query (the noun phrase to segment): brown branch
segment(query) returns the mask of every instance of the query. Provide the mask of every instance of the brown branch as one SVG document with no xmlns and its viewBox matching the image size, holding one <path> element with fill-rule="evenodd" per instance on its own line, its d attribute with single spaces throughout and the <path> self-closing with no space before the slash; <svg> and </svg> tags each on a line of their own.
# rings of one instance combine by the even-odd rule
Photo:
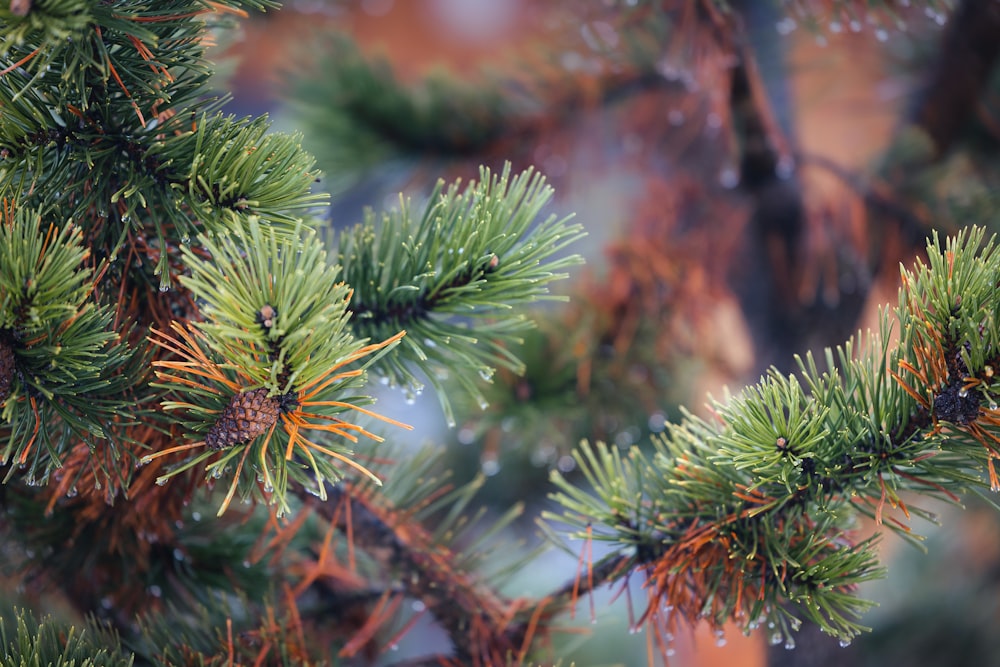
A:
<svg viewBox="0 0 1000 667">
<path fill-rule="evenodd" d="M 948 151 L 978 107 L 978 102 L 1000 57 L 1000 4 L 994 0 L 963 0 L 952 16 L 944 37 L 940 54 L 919 96 L 911 117 L 913 122 L 926 131 L 933 141 L 938 158 Z"/>
<path fill-rule="evenodd" d="M 407 594 L 422 601 L 449 635 L 454 647 L 454 658 L 467 665 L 487 665 L 518 653 L 526 639 L 525 626 L 511 621 L 518 610 L 518 604 L 504 599 L 472 576 L 453 565 L 458 556 L 443 545 L 435 544 L 431 535 L 416 521 L 405 513 L 389 508 L 385 502 L 364 489 L 353 485 L 342 484 L 330 489 L 327 503 L 306 492 L 298 493 L 304 503 L 342 532 L 351 536 L 353 546 L 363 550 L 380 564 L 384 571 L 396 573 L 400 585 Z"/>
</svg>

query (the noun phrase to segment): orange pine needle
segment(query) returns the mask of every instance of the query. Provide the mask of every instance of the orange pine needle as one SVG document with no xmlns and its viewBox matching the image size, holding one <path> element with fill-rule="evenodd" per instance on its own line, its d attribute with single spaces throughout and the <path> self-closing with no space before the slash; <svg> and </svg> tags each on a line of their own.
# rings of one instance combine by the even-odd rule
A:
<svg viewBox="0 0 1000 667">
<path fill-rule="evenodd" d="M 926 409 L 930 410 L 930 404 L 928 400 L 919 394 L 912 388 L 897 374 L 893 371 L 889 370 L 890 373 L 904 391 L 917 401 L 920 405 Z"/>
<path fill-rule="evenodd" d="M 523 636 L 522 644 L 518 653 L 518 664 L 522 663 L 526 657 L 532 640 L 533 639 L 542 615 L 546 607 L 545 600 L 541 600 L 538 604 L 530 619 Z"/>
<path fill-rule="evenodd" d="M 393 419 L 360 406 L 344 402 L 336 401 L 303 401 L 301 405 L 341 407 L 353 410 L 370 417 L 376 418 L 389 424 L 409 430 L 413 430 L 413 426 Z"/>
<path fill-rule="evenodd" d="M 202 441 L 180 445 L 143 456 L 141 460 L 142 464 L 147 464 L 153 460 L 173 453 L 193 449 L 204 446 L 206 442 Z"/>
<path fill-rule="evenodd" d="M 290 585 L 286 581 L 282 586 L 286 601 L 286 607 L 291 618 L 291 623 L 301 650 L 305 652 L 305 647 L 304 630 L 301 619 L 295 599 L 292 595 Z"/>
<path fill-rule="evenodd" d="M 29 400 L 35 419 L 35 424 L 33 430 L 32 435 L 19 458 L 18 462 L 22 464 L 26 463 L 29 452 L 31 451 L 35 442 L 40 429 L 40 416 L 38 412 L 37 405 L 35 397 L 30 397 Z"/>
<path fill-rule="evenodd" d="M 232 618 L 226 618 L 227 635 L 228 659 L 227 663 L 230 667 L 234 667 L 235 663 L 235 650 L 233 641 L 232 624 Z"/>
<path fill-rule="evenodd" d="M 354 657 L 383 625 L 385 621 L 397 612 L 403 600 L 403 596 L 392 596 L 390 591 L 386 591 L 379 599 L 363 626 L 355 632 L 350 640 L 344 646 L 339 653 L 339 657 Z"/>
<path fill-rule="evenodd" d="M 593 543 L 592 526 L 588 525 L 587 530 L 588 538 L 587 536 L 588 559 L 587 568 L 588 566 L 588 593 L 591 618 L 591 622 L 596 622 L 596 615 L 594 595 L 593 560 Z"/>
<path fill-rule="evenodd" d="M 110 72 L 115 80 L 126 96 L 130 101 L 137 116 L 140 121 L 141 125 L 145 126 L 146 122 L 141 111 L 117 71 L 109 54 L 106 61 Z M 103 37 L 99 26 L 94 28 L 99 37 Z"/>
<path fill-rule="evenodd" d="M 331 557 L 331 547 L 332 539 L 336 531 L 336 524 L 330 523 L 325 535 L 324 540 L 319 553 L 316 558 L 316 567 L 312 568 L 309 573 L 298 582 L 293 592 L 295 597 L 301 596 L 319 577 L 323 571 L 322 566 L 327 559 Z"/>
<path fill-rule="evenodd" d="M 243 467 L 246 459 L 251 449 L 248 445 L 245 447 L 237 465 L 231 484 L 218 512 L 216 516 L 221 516 L 229 506 L 235 494 Z M 272 424 L 272 431 L 274 427 Z"/>
<path fill-rule="evenodd" d="M 343 499 L 347 539 L 348 561 L 348 567 L 353 572 L 357 571 L 356 555 L 354 545 L 354 533 L 352 517 L 352 505 L 350 495 L 345 495 Z"/>
<path fill-rule="evenodd" d="M 570 599 L 570 618 L 575 620 L 575 613 L 579 595 L 580 583 L 584 559 L 586 551 L 586 541 L 581 547 L 580 554 L 578 558 L 576 573 Z"/>
<path fill-rule="evenodd" d="M 0 71 L 0 76 L 5 75 L 16 69 L 26 63 L 36 55 L 40 52 L 40 48 L 36 48 L 36 49 L 20 60 L 14 63 L 8 67 Z"/>
<path fill-rule="evenodd" d="M 360 464 L 346 456 L 329 449 L 321 446 L 299 435 L 299 441 L 307 448 L 311 448 L 332 458 L 337 459 L 360 472 L 369 478 L 380 487 L 382 484 L 381 480 L 372 472 Z"/>
</svg>

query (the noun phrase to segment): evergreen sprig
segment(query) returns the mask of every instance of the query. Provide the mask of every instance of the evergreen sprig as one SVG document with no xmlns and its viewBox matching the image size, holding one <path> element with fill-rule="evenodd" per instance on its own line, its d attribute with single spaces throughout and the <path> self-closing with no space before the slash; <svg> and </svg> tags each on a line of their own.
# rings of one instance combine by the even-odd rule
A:
<svg viewBox="0 0 1000 667">
<path fill-rule="evenodd" d="M 208 447 L 177 464 L 161 481 L 204 462 L 209 478 L 234 477 L 220 515 L 239 488 L 241 497 L 263 499 L 287 510 L 286 493 L 289 479 L 323 494 L 324 480 L 340 480 L 342 464 L 371 476 L 365 467 L 353 460 L 351 451 L 342 440 L 356 441 L 359 435 L 381 441 L 380 437 L 340 417 L 347 412 L 380 417 L 362 406 L 373 398 L 350 393 L 365 384 L 365 368 L 401 339 L 401 331 L 371 345 L 355 337 L 348 326 L 350 289 L 337 279 L 338 269 L 327 264 L 326 253 L 314 232 L 277 239 L 259 221 L 250 217 L 248 233 L 217 237 L 199 236 L 199 249 L 182 251 L 192 274 L 180 280 L 203 305 L 203 321 L 187 326 L 175 323 L 170 331 L 154 331 L 152 341 L 175 357 L 156 361 L 157 385 L 172 392 L 162 405 L 185 431 L 185 443 L 144 457 L 145 462 L 170 453 Z M 363 365 L 350 365 L 374 353 Z"/>
<path fill-rule="evenodd" d="M 30 665 L 45 665 L 51 667 L 132 667 L 135 658 L 122 650 L 117 633 L 90 621 L 81 629 L 48 617 L 40 621 L 24 609 L 19 609 L 11 616 L 0 616 L 0 664 L 4 667 L 24 667 Z"/>
<path fill-rule="evenodd" d="M 555 518 L 580 528 L 579 535 L 611 542 L 617 549 L 608 559 L 617 567 L 600 569 L 616 579 L 637 570 L 649 578 L 650 602 L 645 618 L 671 625 L 679 618 L 706 618 L 718 628 L 732 620 L 748 631 L 764 624 L 772 629 L 774 641 L 793 644 L 799 617 L 806 617 L 846 643 L 864 629 L 859 620 L 870 603 L 854 596 L 856 584 L 882 575 L 871 538 L 854 542 L 846 532 L 860 512 L 916 541 L 908 520 L 912 516 L 934 517 L 903 498 L 911 494 L 957 502 L 962 494 L 999 487 L 993 461 L 1000 457 L 1000 418 L 993 379 L 998 362 L 1000 253 L 993 238 L 985 242 L 983 229 L 971 228 L 942 243 L 936 236 L 928 245 L 928 261 L 904 272 L 897 315 L 899 342 L 891 345 L 889 317 L 883 315 L 879 334 L 860 337 L 827 354 L 822 372 L 811 355 L 800 361 L 801 379 L 773 372 L 735 398 L 713 404 L 713 416 L 706 420 L 689 413 L 654 442 L 652 457 L 635 448 L 624 454 L 603 444 L 583 445 L 575 457 L 593 491 L 585 491 L 554 471 L 555 498 L 566 510 Z M 659 613 L 664 604 L 677 611 L 672 618 Z"/>
<path fill-rule="evenodd" d="M 522 373 L 524 367 L 509 348 L 532 323 L 524 314 L 512 308 L 543 299 L 560 299 L 548 293 L 549 283 L 567 276 L 562 271 L 581 261 L 578 256 L 564 254 L 566 247 L 583 236 L 581 227 L 555 215 L 537 221 L 553 192 L 542 176 L 531 168 L 513 177 L 509 163 L 499 175 L 483 168 L 479 180 L 462 188 L 458 181 L 446 189 L 439 181 L 418 219 L 407 202 L 378 219 L 369 211 L 364 223 L 340 235 L 339 262 L 344 268 L 344 278 L 354 291 L 349 307 L 354 314 L 351 324 L 358 337 L 380 340 L 404 328 L 408 333 L 397 352 L 383 357 L 373 368 L 391 385 L 399 385 L 416 394 L 423 389 L 422 375 L 437 391 L 449 423 L 455 424 L 443 379 L 450 376 L 481 405 L 484 400 L 475 377 L 489 381 L 498 366 Z"/>
<path fill-rule="evenodd" d="M 435 71 L 418 85 L 411 87 L 399 82 L 387 61 L 368 57 L 345 35 L 333 35 L 324 48 L 317 71 L 297 80 L 293 94 L 297 119 L 318 141 L 314 142 L 321 164 L 332 177 L 345 181 L 386 160 L 429 155 L 470 155 L 482 150 L 506 131 L 514 119 L 528 114 L 532 103 L 527 99 L 518 99 L 516 87 L 488 81 L 488 76 L 477 77 L 475 84 L 465 83 L 446 71 Z"/>
<path fill-rule="evenodd" d="M 164 248 L 204 231 L 215 232 L 243 224 L 251 214 L 267 218 L 278 231 L 295 227 L 294 211 L 316 205 L 324 198 L 310 192 L 317 175 L 311 157 L 301 150 L 299 137 L 268 133 L 267 118 L 239 120 L 216 113 L 222 101 L 206 90 L 214 67 L 205 59 L 203 38 L 208 18 L 221 12 L 243 13 L 242 6 L 261 9 L 274 6 L 271 2 L 186 2 L 81 3 L 70 0 L 37 2 L 24 18 L 0 8 L 5 34 L 0 61 L 0 103 L 4 108 L 4 122 L 0 126 L 0 188 L 23 206 L 57 208 L 62 219 L 74 219 L 86 228 L 97 253 L 115 257 L 131 231 L 144 234 Z M 169 285 L 169 252 L 160 252 L 155 268 L 162 287 Z"/>
<path fill-rule="evenodd" d="M 0 344 L 10 356 L 11 365 L 1 369 L 6 390 L 0 400 L 7 439 L 2 450 L 2 461 L 30 465 L 29 478 L 44 480 L 53 467 L 60 466 L 60 457 L 79 437 L 91 442 L 114 437 L 111 420 L 125 416 L 130 400 L 127 393 L 143 378 L 137 353 L 129 350 L 113 327 L 114 311 L 93 301 L 94 273 L 89 267 L 89 251 L 84 247 L 82 228 L 72 225 L 58 227 L 28 208 L 6 212 L 0 227 Z"/>
</svg>

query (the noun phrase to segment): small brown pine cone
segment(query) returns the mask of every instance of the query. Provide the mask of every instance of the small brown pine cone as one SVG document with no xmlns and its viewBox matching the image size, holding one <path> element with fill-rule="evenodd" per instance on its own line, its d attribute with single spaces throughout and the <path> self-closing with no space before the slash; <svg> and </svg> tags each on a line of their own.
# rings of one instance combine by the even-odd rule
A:
<svg viewBox="0 0 1000 667">
<path fill-rule="evenodd" d="M 0 405 L 4 402 L 9 395 L 15 371 L 15 359 L 13 349 L 6 341 L 0 339 Z"/>
<path fill-rule="evenodd" d="M 209 448 L 217 450 L 249 442 L 268 431 L 277 421 L 281 403 L 278 397 L 268 397 L 268 391 L 265 387 L 234 395 L 216 422 L 206 435 L 205 442 Z"/>
</svg>

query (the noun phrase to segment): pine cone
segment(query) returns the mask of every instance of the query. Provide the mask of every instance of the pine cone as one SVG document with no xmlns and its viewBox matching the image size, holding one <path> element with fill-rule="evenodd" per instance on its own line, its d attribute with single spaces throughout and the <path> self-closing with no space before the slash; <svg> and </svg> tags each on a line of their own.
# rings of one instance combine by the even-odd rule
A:
<svg viewBox="0 0 1000 667">
<path fill-rule="evenodd" d="M 13 349 L 10 344 L 0 338 L 0 404 L 1 406 L 9 395 L 15 371 L 15 359 Z"/>
<path fill-rule="evenodd" d="M 268 389 L 260 388 L 234 395 L 206 436 L 205 441 L 208 447 L 217 450 L 249 442 L 258 436 L 268 431 L 277 421 L 281 404 L 278 397 L 268 397 Z"/>
</svg>

